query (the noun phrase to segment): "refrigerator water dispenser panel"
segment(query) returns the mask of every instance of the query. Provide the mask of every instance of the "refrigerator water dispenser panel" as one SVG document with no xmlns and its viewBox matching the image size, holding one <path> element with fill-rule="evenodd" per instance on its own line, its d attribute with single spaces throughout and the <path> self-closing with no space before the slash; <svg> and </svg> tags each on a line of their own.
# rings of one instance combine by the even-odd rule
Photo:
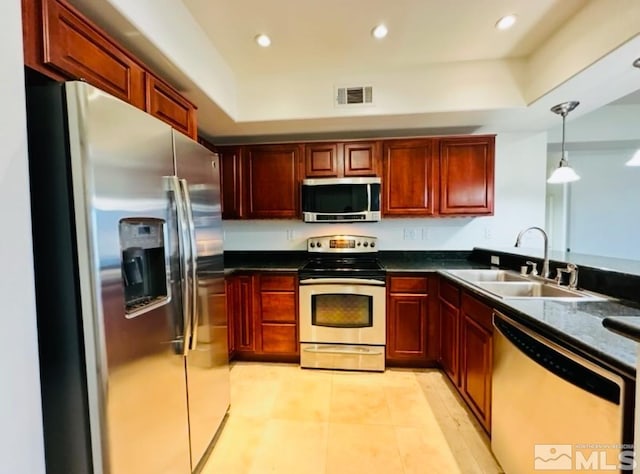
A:
<svg viewBox="0 0 640 474">
<path fill-rule="evenodd" d="M 120 244 L 122 255 L 121 266 L 124 289 L 126 316 L 129 318 L 137 316 L 168 301 L 168 278 L 165 257 L 164 234 L 165 221 L 153 218 L 127 218 L 119 221 L 119 230 Z"/>
</svg>

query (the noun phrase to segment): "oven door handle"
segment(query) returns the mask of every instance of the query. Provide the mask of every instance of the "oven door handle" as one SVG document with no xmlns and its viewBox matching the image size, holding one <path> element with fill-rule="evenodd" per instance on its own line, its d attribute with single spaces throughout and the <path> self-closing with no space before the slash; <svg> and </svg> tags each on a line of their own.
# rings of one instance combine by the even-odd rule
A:
<svg viewBox="0 0 640 474">
<path fill-rule="evenodd" d="M 386 284 L 385 281 L 370 279 L 348 278 L 309 278 L 307 279 L 300 280 L 300 285 L 330 284 L 362 285 L 366 285 L 383 286 Z"/>
</svg>

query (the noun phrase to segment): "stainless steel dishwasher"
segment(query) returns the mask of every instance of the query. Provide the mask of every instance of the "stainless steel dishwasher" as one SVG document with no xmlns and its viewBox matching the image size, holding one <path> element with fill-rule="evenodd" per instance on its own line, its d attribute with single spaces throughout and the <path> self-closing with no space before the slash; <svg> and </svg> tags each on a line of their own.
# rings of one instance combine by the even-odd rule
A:
<svg viewBox="0 0 640 474">
<path fill-rule="evenodd" d="M 609 472 L 622 470 L 633 461 L 623 449 L 624 399 L 624 379 L 574 354 L 546 339 L 501 313 L 494 312 L 492 396 L 492 450 L 506 474 L 516 474 L 586 470 L 590 472 Z"/>
</svg>

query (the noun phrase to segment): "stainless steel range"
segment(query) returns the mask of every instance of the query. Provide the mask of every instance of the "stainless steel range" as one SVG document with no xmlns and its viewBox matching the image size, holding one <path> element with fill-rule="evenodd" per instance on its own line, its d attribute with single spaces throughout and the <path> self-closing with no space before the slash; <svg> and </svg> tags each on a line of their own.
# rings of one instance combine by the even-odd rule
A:
<svg viewBox="0 0 640 474">
<path fill-rule="evenodd" d="M 347 235 L 336 235 L 309 238 L 306 244 L 310 259 L 299 271 L 300 349 L 302 367 L 313 368 L 384 371 L 386 331 L 385 316 L 385 270 L 377 258 L 378 245 L 375 237 Z"/>
</svg>

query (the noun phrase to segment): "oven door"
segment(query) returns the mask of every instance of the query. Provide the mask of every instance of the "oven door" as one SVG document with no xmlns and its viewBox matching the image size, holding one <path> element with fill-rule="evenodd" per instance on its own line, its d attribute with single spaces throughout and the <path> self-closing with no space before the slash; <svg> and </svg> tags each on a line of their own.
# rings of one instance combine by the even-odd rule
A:
<svg viewBox="0 0 640 474">
<path fill-rule="evenodd" d="M 353 344 L 372 345 L 385 345 L 386 335 L 385 312 L 385 282 L 376 280 L 349 278 L 312 278 L 300 281 L 299 296 L 300 324 L 300 342 L 307 343 Z"/>
</svg>

